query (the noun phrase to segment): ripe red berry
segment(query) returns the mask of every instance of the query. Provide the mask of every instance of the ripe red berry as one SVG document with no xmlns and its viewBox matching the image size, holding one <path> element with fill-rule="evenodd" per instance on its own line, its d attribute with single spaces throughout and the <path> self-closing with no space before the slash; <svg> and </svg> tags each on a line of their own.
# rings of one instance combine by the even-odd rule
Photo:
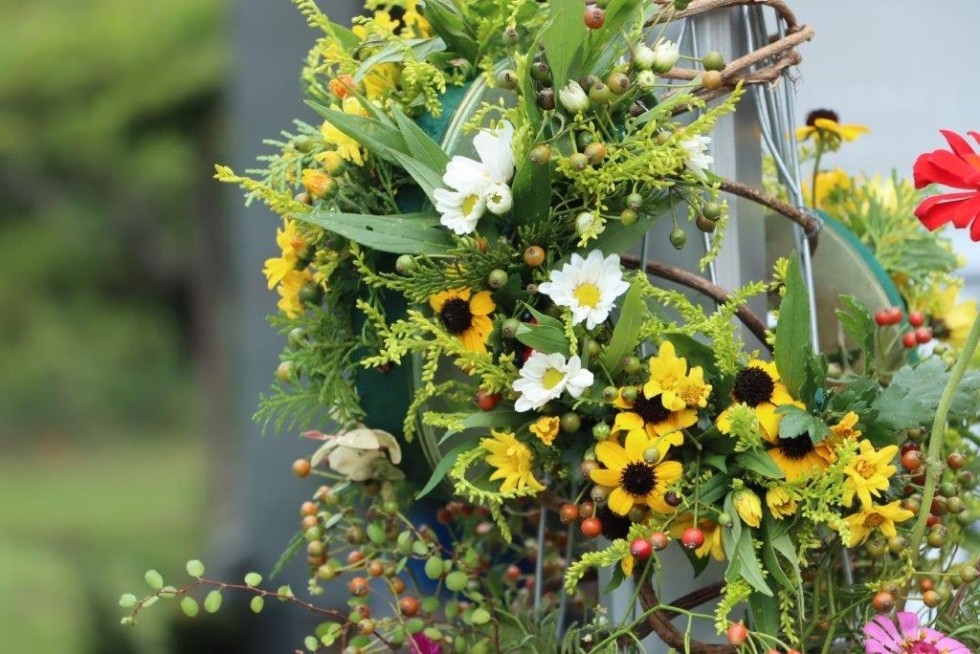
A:
<svg viewBox="0 0 980 654">
<path fill-rule="evenodd" d="M 362 597 L 368 594 L 370 590 L 370 586 L 368 580 L 362 577 L 353 577 L 348 583 L 348 590 L 353 596 Z"/>
<path fill-rule="evenodd" d="M 475 401 L 479 409 L 483 411 L 490 411 L 495 408 L 500 399 L 500 394 L 491 394 L 481 389 L 477 391 L 475 398 Z"/>
<path fill-rule="evenodd" d="M 920 445 L 913 441 L 907 441 L 901 446 L 900 450 L 902 455 L 910 451 L 920 451 Z"/>
<path fill-rule="evenodd" d="M 727 635 L 728 643 L 733 646 L 739 646 L 745 643 L 748 635 L 748 631 L 742 623 L 733 623 L 728 628 Z"/>
<path fill-rule="evenodd" d="M 584 20 L 587 27 L 594 30 L 599 29 L 604 25 L 605 19 L 605 10 L 593 4 L 586 8 Z"/>
<path fill-rule="evenodd" d="M 521 569 L 516 565 L 512 564 L 506 569 L 505 576 L 506 580 L 512 583 L 516 583 L 520 579 L 521 575 Z"/>
<path fill-rule="evenodd" d="M 876 594 L 873 599 L 873 608 L 879 613 L 888 613 L 895 607 L 895 596 L 888 592 L 883 591 Z"/>
<path fill-rule="evenodd" d="M 901 460 L 903 468 L 909 471 L 915 470 L 923 464 L 923 459 L 921 453 L 917 450 L 911 450 L 904 453 Z"/>
<path fill-rule="evenodd" d="M 601 534 L 602 528 L 600 520 L 594 517 L 589 517 L 582 520 L 580 527 L 582 534 L 588 538 L 596 538 Z"/>
<path fill-rule="evenodd" d="M 292 470 L 294 475 L 299 478 L 304 478 L 310 475 L 311 469 L 310 461 L 305 459 L 297 459 L 292 465 Z"/>
<path fill-rule="evenodd" d="M 929 529 L 937 525 L 942 525 L 942 518 L 939 516 L 934 514 L 930 514 L 927 519 L 926 525 Z"/>
<path fill-rule="evenodd" d="M 705 540 L 704 533 L 699 529 L 694 527 L 690 527 L 683 532 L 681 542 L 684 547 L 690 550 L 694 550 L 702 546 Z"/>
<path fill-rule="evenodd" d="M 901 310 L 897 307 L 892 306 L 885 310 L 888 318 L 888 324 L 894 325 L 900 323 L 902 319 L 902 314 Z"/>
<path fill-rule="evenodd" d="M 885 326 L 890 324 L 887 310 L 882 309 L 877 311 L 874 315 L 874 320 L 878 326 Z"/>
<path fill-rule="evenodd" d="M 918 344 L 924 344 L 930 342 L 933 336 L 931 330 L 927 328 L 923 327 L 918 327 L 914 332 L 915 338 Z"/>
<path fill-rule="evenodd" d="M 924 326 L 925 321 L 925 317 L 923 313 L 918 311 L 911 311 L 908 315 L 908 320 L 911 326 L 916 328 Z"/>
<path fill-rule="evenodd" d="M 917 345 L 917 341 L 916 336 L 914 332 L 906 332 L 902 337 L 902 341 L 903 345 L 907 348 L 913 348 Z"/>
<path fill-rule="evenodd" d="M 669 537 L 663 532 L 658 531 L 651 534 L 649 539 L 652 546 L 656 551 L 662 551 L 669 545 Z"/>
<path fill-rule="evenodd" d="M 317 512 L 317 508 L 316 504 L 310 501 L 306 501 L 301 505 L 300 512 L 301 517 L 311 516 L 315 516 Z"/>
<path fill-rule="evenodd" d="M 639 538 L 632 541 L 630 545 L 630 552 L 633 557 L 640 561 L 646 561 L 652 554 L 653 548 L 649 540 Z"/>
<path fill-rule="evenodd" d="M 569 524 L 578 520 L 579 516 L 579 507 L 573 503 L 566 503 L 561 506 L 559 514 L 561 522 L 565 524 Z"/>
<path fill-rule="evenodd" d="M 966 458 L 962 453 L 956 452 L 952 452 L 947 457 L 947 465 L 954 470 L 960 470 L 966 465 Z"/>
</svg>

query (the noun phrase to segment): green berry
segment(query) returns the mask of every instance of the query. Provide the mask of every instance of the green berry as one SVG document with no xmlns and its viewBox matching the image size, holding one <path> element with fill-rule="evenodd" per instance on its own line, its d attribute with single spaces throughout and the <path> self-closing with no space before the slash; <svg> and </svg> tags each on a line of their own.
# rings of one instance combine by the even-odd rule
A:
<svg viewBox="0 0 980 654">
<path fill-rule="evenodd" d="M 607 154 L 607 147 L 602 142 L 592 142 L 585 148 L 584 153 L 588 158 L 590 163 L 593 165 L 599 165 L 605 158 Z"/>
<path fill-rule="evenodd" d="M 592 143 L 595 139 L 594 135 L 590 132 L 583 132 L 578 133 L 576 137 L 576 142 L 578 150 L 583 151 Z"/>
<path fill-rule="evenodd" d="M 312 138 L 308 135 L 303 134 L 296 137 L 293 142 L 293 145 L 296 150 L 302 153 L 309 153 L 313 148 L 314 143 Z"/>
<path fill-rule="evenodd" d="M 643 204 L 643 197 L 638 193 L 634 192 L 629 194 L 626 198 L 626 203 L 628 208 L 634 211 L 639 211 Z"/>
<path fill-rule="evenodd" d="M 622 397 L 625 402 L 631 403 L 635 401 L 638 395 L 638 389 L 635 387 L 627 387 L 622 389 L 621 393 Z"/>
<path fill-rule="evenodd" d="M 563 432 L 573 433 L 578 431 L 581 427 L 581 418 L 576 412 L 567 412 L 560 417 L 560 427 Z"/>
<path fill-rule="evenodd" d="M 613 94 L 617 95 L 622 95 L 629 90 L 631 83 L 629 77 L 625 74 L 621 72 L 613 73 L 607 78 L 607 85 Z"/>
<path fill-rule="evenodd" d="M 710 71 L 722 71 L 725 67 L 725 60 L 721 53 L 715 51 L 711 51 L 704 56 L 702 61 L 704 69 Z"/>
<path fill-rule="evenodd" d="M 499 269 L 494 269 L 488 276 L 488 285 L 494 289 L 499 289 L 507 285 L 508 279 L 508 275 L 506 271 Z"/>
<path fill-rule="evenodd" d="M 635 356 L 627 356 L 622 359 L 622 364 L 624 371 L 628 374 L 636 374 L 642 370 L 642 364 L 639 358 Z"/>
<path fill-rule="evenodd" d="M 529 157 L 532 164 L 539 165 L 545 165 L 550 161 L 551 155 L 551 149 L 549 145 L 545 144 L 537 144 L 531 149 Z"/>
<path fill-rule="evenodd" d="M 417 268 L 417 263 L 414 257 L 408 254 L 401 254 L 396 261 L 395 268 L 398 273 L 405 275 L 415 271 Z"/>
<path fill-rule="evenodd" d="M 516 72 L 508 69 L 500 72 L 497 76 L 497 86 L 506 90 L 512 90 L 517 88 L 518 82 L 518 78 Z"/>
<path fill-rule="evenodd" d="M 530 70 L 530 74 L 533 79 L 538 82 L 550 84 L 552 80 L 551 71 L 547 63 L 543 61 L 537 61 L 532 64 Z"/>
<path fill-rule="evenodd" d="M 695 223 L 697 228 L 701 231 L 705 233 L 711 233 L 715 230 L 716 226 L 715 222 L 700 214 L 696 219 Z"/>
<path fill-rule="evenodd" d="M 568 158 L 569 167 L 577 171 L 584 171 L 588 166 L 589 161 L 587 155 L 580 153 L 573 153 Z"/>
<path fill-rule="evenodd" d="M 623 225 L 628 227 L 634 225 L 638 220 L 639 216 L 636 210 L 630 208 L 626 208 L 621 212 L 620 216 L 620 220 Z"/>
<path fill-rule="evenodd" d="M 671 244 L 675 249 L 680 250 L 685 246 L 687 240 L 687 236 L 684 230 L 679 227 L 675 227 L 670 231 L 669 240 Z"/>
<path fill-rule="evenodd" d="M 712 221 L 716 221 L 722 216 L 722 207 L 720 203 L 714 202 L 706 202 L 702 208 L 702 215 Z"/>
<path fill-rule="evenodd" d="M 592 432 L 593 436 L 596 440 L 600 441 L 604 440 L 608 438 L 610 434 L 610 427 L 607 423 L 601 422 L 593 426 Z"/>
<path fill-rule="evenodd" d="M 506 338 L 511 339 L 515 337 L 518 330 L 522 323 L 518 319 L 510 318 L 512 319 L 505 320 L 501 327 L 502 335 Z"/>
<path fill-rule="evenodd" d="M 612 97 L 612 92 L 608 85 L 598 80 L 589 91 L 589 98 L 594 102 L 601 105 L 609 103 Z"/>
</svg>

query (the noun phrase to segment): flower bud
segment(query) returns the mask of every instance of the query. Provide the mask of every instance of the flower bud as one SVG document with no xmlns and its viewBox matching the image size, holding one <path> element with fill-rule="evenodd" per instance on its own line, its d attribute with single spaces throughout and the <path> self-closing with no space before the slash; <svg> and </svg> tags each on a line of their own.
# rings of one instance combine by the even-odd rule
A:
<svg viewBox="0 0 980 654">
<path fill-rule="evenodd" d="M 301 181 L 309 193 L 316 198 L 328 198 L 337 192 L 338 188 L 337 181 L 322 171 L 311 169 L 307 169 L 303 171 Z"/>
<path fill-rule="evenodd" d="M 559 90 L 559 98 L 564 108 L 571 114 L 578 114 L 588 109 L 590 103 L 587 94 L 578 82 L 572 80 Z"/>
<path fill-rule="evenodd" d="M 503 215 L 510 211 L 513 205 L 513 196 L 510 188 L 505 184 L 495 184 L 488 189 L 486 193 L 486 202 L 487 210 L 496 215 Z"/>
<path fill-rule="evenodd" d="M 672 69 L 677 62 L 680 56 L 679 47 L 670 40 L 659 40 L 653 48 L 653 58 L 652 69 L 658 73 L 665 73 Z"/>
<path fill-rule="evenodd" d="M 654 51 L 645 44 L 642 44 L 633 51 L 633 64 L 639 69 L 643 71 L 647 71 L 654 65 L 655 57 Z"/>
<path fill-rule="evenodd" d="M 652 89 L 656 83 L 656 76 L 651 70 L 643 70 L 637 73 L 636 80 L 637 86 L 641 89 L 645 91 Z"/>
<path fill-rule="evenodd" d="M 587 212 L 581 212 L 576 219 L 576 231 L 579 236 L 584 236 L 593 230 L 596 220 L 594 214 Z"/>
<path fill-rule="evenodd" d="M 735 493 L 733 500 L 736 510 L 743 522 L 752 527 L 757 527 L 761 524 L 762 512 L 762 507 L 760 498 L 755 492 L 749 489 L 743 489 Z"/>
</svg>

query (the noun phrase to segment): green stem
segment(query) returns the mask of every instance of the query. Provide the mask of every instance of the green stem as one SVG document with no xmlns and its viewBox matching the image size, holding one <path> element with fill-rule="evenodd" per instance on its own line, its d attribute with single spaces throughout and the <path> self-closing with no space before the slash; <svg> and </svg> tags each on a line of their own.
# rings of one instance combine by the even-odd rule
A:
<svg viewBox="0 0 980 654">
<path fill-rule="evenodd" d="M 816 200 L 817 198 L 817 186 L 821 160 L 823 155 L 823 148 L 818 137 L 811 184 L 811 197 L 810 206 L 814 209 L 818 209 Z"/>
<path fill-rule="evenodd" d="M 926 458 L 926 480 L 921 505 L 923 509 L 920 513 L 914 527 L 910 545 L 913 558 L 912 563 L 914 567 L 920 554 L 920 549 L 926 529 L 926 525 L 930 511 L 928 509 L 932 503 L 942 468 L 940 460 L 948 416 L 955 393 L 977 349 L 980 338 L 980 315 L 974 321 L 963 347 L 951 371 L 950 378 L 942 394 L 933 423 Z M 898 605 L 899 610 L 904 608 L 906 598 L 900 598 Z"/>
</svg>

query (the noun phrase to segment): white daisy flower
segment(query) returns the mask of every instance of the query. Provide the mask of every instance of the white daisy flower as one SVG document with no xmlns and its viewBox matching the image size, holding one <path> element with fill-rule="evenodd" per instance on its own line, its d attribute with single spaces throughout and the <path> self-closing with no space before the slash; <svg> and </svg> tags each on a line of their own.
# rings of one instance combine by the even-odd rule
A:
<svg viewBox="0 0 980 654">
<path fill-rule="evenodd" d="M 704 136 L 693 136 L 679 142 L 680 147 L 686 151 L 685 162 L 685 166 L 696 176 L 702 179 L 705 178 L 705 170 L 710 168 L 714 161 L 713 156 L 708 153 L 708 147 L 711 141 L 710 137 Z"/>
<path fill-rule="evenodd" d="M 586 259 L 577 254 L 572 254 L 570 263 L 565 264 L 560 271 L 550 271 L 550 281 L 539 285 L 539 292 L 546 294 L 558 305 L 568 307 L 572 310 L 573 323 L 578 324 L 586 320 L 587 329 L 592 329 L 606 320 L 618 297 L 628 290 L 630 284 L 623 280 L 619 256 L 614 254 L 604 258 L 602 252 L 597 249 L 590 252 Z"/>
<path fill-rule="evenodd" d="M 488 208 L 495 213 L 505 214 L 512 207 L 512 197 L 508 184 L 514 174 L 514 159 L 511 144 L 514 130 L 512 125 L 506 121 L 501 123 L 495 133 L 488 130 L 481 130 L 474 139 L 474 144 L 479 160 L 457 155 L 451 159 L 442 180 L 447 189 L 435 189 L 436 210 L 441 214 L 440 223 L 461 235 L 473 233 L 479 220 Z"/>
<path fill-rule="evenodd" d="M 581 359 L 577 356 L 572 356 L 566 360 L 561 353 L 545 354 L 534 350 L 520 371 L 520 378 L 512 384 L 512 388 L 521 394 L 515 402 L 515 411 L 522 412 L 539 408 L 548 402 L 559 397 L 566 391 L 573 397 L 579 397 L 594 382 L 594 375 L 588 370 L 582 368 Z"/>
</svg>

